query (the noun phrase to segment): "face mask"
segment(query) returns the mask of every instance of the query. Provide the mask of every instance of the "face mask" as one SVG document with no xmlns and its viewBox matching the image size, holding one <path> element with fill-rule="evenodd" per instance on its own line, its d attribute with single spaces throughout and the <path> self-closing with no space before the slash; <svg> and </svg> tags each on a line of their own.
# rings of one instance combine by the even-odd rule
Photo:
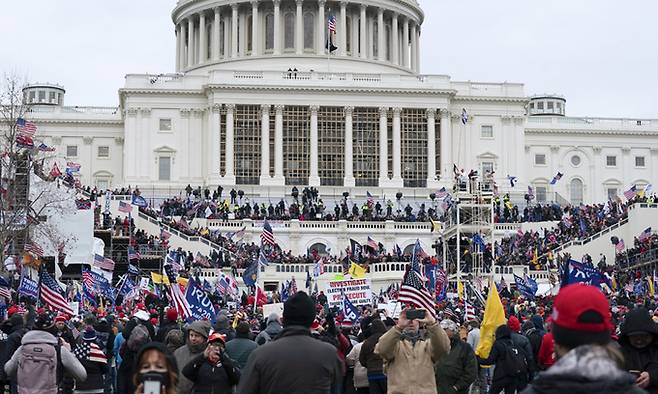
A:
<svg viewBox="0 0 658 394">
<path fill-rule="evenodd" d="M 138 377 L 140 383 L 144 383 L 146 381 L 157 381 L 162 385 L 166 385 L 168 379 L 168 375 L 166 371 L 164 372 L 150 370 L 145 372 L 139 372 Z"/>
</svg>

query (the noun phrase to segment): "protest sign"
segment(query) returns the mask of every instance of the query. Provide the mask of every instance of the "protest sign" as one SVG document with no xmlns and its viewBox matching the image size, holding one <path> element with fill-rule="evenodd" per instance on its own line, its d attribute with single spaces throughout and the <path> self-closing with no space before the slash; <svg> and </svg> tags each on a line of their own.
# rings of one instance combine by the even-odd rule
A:
<svg viewBox="0 0 658 394">
<path fill-rule="evenodd" d="M 330 308 L 342 308 L 343 294 L 344 293 L 352 304 L 357 306 L 362 305 L 369 305 L 372 301 L 372 296 L 370 279 L 362 278 L 363 279 L 358 279 L 334 281 L 329 281 L 324 290 Z"/>
</svg>

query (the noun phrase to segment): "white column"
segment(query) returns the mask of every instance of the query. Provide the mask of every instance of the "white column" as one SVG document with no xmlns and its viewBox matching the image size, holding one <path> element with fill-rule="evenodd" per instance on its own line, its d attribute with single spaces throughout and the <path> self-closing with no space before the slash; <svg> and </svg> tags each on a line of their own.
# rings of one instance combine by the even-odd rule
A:
<svg viewBox="0 0 658 394">
<path fill-rule="evenodd" d="M 318 26 L 317 54 L 320 55 L 325 55 L 325 39 L 328 28 L 328 23 L 325 19 L 325 8 L 326 0 L 318 0 Z"/>
<path fill-rule="evenodd" d="M 246 56 L 247 50 L 246 40 L 247 38 L 247 33 L 246 29 L 247 23 L 247 15 L 243 12 L 238 14 L 238 18 L 239 22 L 238 23 L 239 28 L 238 29 L 238 57 L 242 57 Z"/>
<path fill-rule="evenodd" d="M 409 19 L 405 18 L 403 22 L 402 56 L 403 66 L 409 68 L 410 68 L 409 47 Z"/>
<path fill-rule="evenodd" d="M 296 12 L 295 35 L 295 42 L 296 54 L 301 55 L 303 52 L 303 13 L 302 8 L 303 0 L 296 0 Z"/>
<path fill-rule="evenodd" d="M 362 4 L 360 8 L 360 27 L 359 25 L 360 33 L 360 41 L 359 39 L 360 47 L 360 57 L 366 60 L 368 51 L 367 48 L 367 39 L 366 41 L 367 33 L 366 27 L 367 19 L 366 13 L 367 9 L 366 5 Z"/>
<path fill-rule="evenodd" d="M 136 180 L 138 170 L 135 165 L 135 159 L 137 156 L 137 148 L 138 144 L 137 139 L 137 116 L 138 110 L 135 108 L 127 108 L 125 112 L 124 149 L 123 162 L 124 179 L 126 183 L 133 182 Z"/>
<path fill-rule="evenodd" d="M 411 27 L 410 25 L 411 33 L 410 31 L 411 49 L 411 69 L 415 72 L 417 72 L 417 58 L 416 54 L 417 48 L 416 44 L 417 44 L 416 38 L 417 36 L 417 29 L 416 24 L 412 22 Z"/>
<path fill-rule="evenodd" d="M 345 56 L 347 52 L 347 26 L 346 10 L 347 2 L 342 0 L 340 3 L 340 28 L 338 36 L 339 40 L 339 55 Z"/>
<path fill-rule="evenodd" d="M 452 152 L 451 120 L 451 115 L 450 111 L 446 109 L 442 109 L 440 113 L 441 114 L 440 129 L 440 140 L 441 150 L 440 154 L 441 162 L 441 181 L 445 187 L 446 186 L 451 184 L 451 170 L 453 165 Z"/>
<path fill-rule="evenodd" d="M 194 64 L 194 39 L 193 41 L 194 26 L 193 22 L 192 17 L 188 17 L 188 37 L 187 60 L 187 66 L 190 67 Z"/>
<path fill-rule="evenodd" d="M 379 111 L 379 184 L 380 187 L 384 186 L 385 182 L 389 180 L 388 173 L 388 122 L 387 118 L 388 114 L 388 108 L 380 106 Z"/>
<path fill-rule="evenodd" d="M 275 172 L 274 177 L 276 182 L 282 185 L 286 184 L 285 183 L 285 179 L 283 171 L 283 113 L 284 105 L 275 105 Z"/>
<path fill-rule="evenodd" d="M 213 61 L 218 61 L 220 57 L 220 31 L 221 19 L 220 8 L 216 7 L 214 10 L 214 18 L 212 36 L 211 44 L 212 48 L 212 57 Z"/>
<path fill-rule="evenodd" d="M 187 47 L 186 43 L 187 37 L 187 26 L 183 20 L 180 24 L 181 44 L 180 51 L 179 56 L 180 54 L 180 70 L 182 70 L 186 68 L 187 62 L 187 58 L 186 51 Z"/>
<path fill-rule="evenodd" d="M 391 41 L 391 62 L 396 65 L 399 64 L 399 43 L 398 20 L 398 14 L 394 13 L 392 17 Z"/>
<path fill-rule="evenodd" d="M 401 120 L 400 116 L 402 108 L 393 108 L 393 139 L 392 143 L 393 147 L 393 182 L 397 182 L 402 183 L 401 168 Z"/>
<path fill-rule="evenodd" d="M 349 106 L 344 107 L 345 121 L 345 142 L 344 183 L 344 187 L 355 187 L 355 179 L 353 173 L 353 107 Z"/>
<path fill-rule="evenodd" d="M 205 19 L 205 13 L 202 12 L 200 15 L 199 30 L 199 47 L 200 45 L 199 54 L 199 63 L 202 64 L 206 62 L 208 58 L 207 47 L 208 47 L 207 42 L 207 35 Z"/>
<path fill-rule="evenodd" d="M 177 72 L 181 70 L 181 63 L 180 59 L 181 49 L 181 30 L 180 25 L 177 24 L 175 29 L 176 41 L 176 70 Z"/>
<path fill-rule="evenodd" d="M 259 56 L 259 43 L 260 39 L 258 29 L 260 22 L 258 10 L 258 6 L 259 2 L 257 1 L 252 1 L 252 51 L 251 56 Z"/>
<path fill-rule="evenodd" d="M 225 152 L 225 174 L 223 180 L 225 184 L 235 184 L 234 159 L 234 116 L 235 104 L 226 104 L 226 129 Z"/>
<path fill-rule="evenodd" d="M 318 168 L 318 116 L 319 106 L 315 105 L 311 105 L 309 109 L 311 114 L 310 135 L 310 167 L 309 186 L 320 186 L 320 180 Z"/>
<path fill-rule="evenodd" d="M 269 116 L 270 106 L 269 104 L 261 105 L 261 172 L 260 176 L 261 180 L 261 184 L 267 183 L 271 177 L 270 172 L 270 114 Z"/>
<path fill-rule="evenodd" d="M 222 52 L 220 54 L 221 59 L 228 59 L 231 55 L 231 35 L 230 30 L 232 15 L 223 16 L 224 21 L 223 36 L 224 47 Z"/>
<path fill-rule="evenodd" d="M 221 104 L 214 104 L 208 112 L 208 127 L 209 133 L 207 155 L 208 153 L 208 176 L 209 174 L 208 183 L 211 185 L 219 184 L 220 178 L 220 162 L 221 158 L 220 141 L 220 131 L 221 123 L 220 118 Z"/>
<path fill-rule="evenodd" d="M 436 111 L 433 107 L 426 110 L 427 122 L 427 147 L 428 145 L 427 154 L 427 188 L 434 188 L 438 187 L 438 183 L 436 173 L 436 132 L 435 128 L 436 118 Z"/>
<path fill-rule="evenodd" d="M 378 61 L 385 61 L 385 56 L 384 39 L 385 29 L 383 16 L 383 12 L 384 12 L 383 8 L 378 8 L 377 20 L 378 34 L 377 41 L 378 39 Z"/>
<path fill-rule="evenodd" d="M 231 5 L 232 9 L 231 30 L 231 58 L 238 58 L 238 4 L 235 3 Z"/>
</svg>

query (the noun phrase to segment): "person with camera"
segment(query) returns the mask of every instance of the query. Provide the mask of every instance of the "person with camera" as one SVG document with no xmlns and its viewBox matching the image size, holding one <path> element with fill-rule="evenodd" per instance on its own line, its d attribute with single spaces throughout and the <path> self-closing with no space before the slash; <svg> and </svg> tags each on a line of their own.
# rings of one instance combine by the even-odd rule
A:
<svg viewBox="0 0 658 394">
<path fill-rule="evenodd" d="M 375 348 L 375 353 L 381 356 L 385 363 L 385 372 L 387 376 L 388 394 L 405 394 L 409 393 L 420 394 L 436 394 L 437 390 L 434 369 L 434 363 L 450 351 L 450 341 L 446 333 L 437 323 L 434 317 L 424 309 L 413 309 L 409 308 L 402 311 L 396 325 L 381 336 Z"/>
<path fill-rule="evenodd" d="M 213 333 L 208 338 L 208 345 L 203 353 L 191 360 L 182 370 L 182 374 L 193 383 L 192 393 L 197 394 L 213 393 L 211 394 L 233 393 L 232 388 L 239 382 L 239 373 L 235 363 L 225 354 L 225 336 L 218 333 Z"/>
<path fill-rule="evenodd" d="M 139 351 L 136 359 L 135 372 L 132 381 L 136 388 L 135 394 L 176 394 L 176 388 L 178 377 L 178 366 L 174 357 L 162 343 L 153 341 L 143 345 Z"/>
</svg>

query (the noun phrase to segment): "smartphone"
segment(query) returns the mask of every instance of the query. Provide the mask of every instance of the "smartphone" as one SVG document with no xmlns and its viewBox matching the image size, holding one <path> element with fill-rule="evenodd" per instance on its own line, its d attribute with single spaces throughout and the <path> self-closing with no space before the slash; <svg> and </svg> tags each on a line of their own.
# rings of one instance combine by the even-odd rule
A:
<svg viewBox="0 0 658 394">
<path fill-rule="evenodd" d="M 408 309 L 406 312 L 406 318 L 409 320 L 420 319 L 424 319 L 426 315 L 426 311 L 424 310 L 415 309 L 411 308 L 413 309 Z"/>
<path fill-rule="evenodd" d="M 636 379 L 640 377 L 641 371 L 637 370 L 629 370 L 628 372 L 633 375 Z"/>
<path fill-rule="evenodd" d="M 144 394 L 161 394 L 161 382 L 157 381 L 144 381 Z"/>
</svg>

